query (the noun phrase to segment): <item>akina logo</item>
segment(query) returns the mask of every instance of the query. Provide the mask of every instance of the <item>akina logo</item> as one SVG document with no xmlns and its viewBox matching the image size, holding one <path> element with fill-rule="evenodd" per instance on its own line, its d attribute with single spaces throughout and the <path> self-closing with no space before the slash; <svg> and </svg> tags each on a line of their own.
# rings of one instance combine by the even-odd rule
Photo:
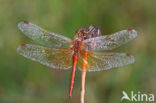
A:
<svg viewBox="0 0 156 103">
<path fill-rule="evenodd" d="M 133 103 L 133 101 L 144 102 L 142 101 L 147 102 L 154 102 L 154 94 L 150 93 L 152 94 L 148 94 L 142 93 L 139 91 L 136 93 L 133 91 L 131 91 L 131 93 L 129 95 L 124 91 L 122 92 L 123 96 L 121 99 L 121 101 L 128 100 L 128 101 L 132 101 Z"/>
</svg>

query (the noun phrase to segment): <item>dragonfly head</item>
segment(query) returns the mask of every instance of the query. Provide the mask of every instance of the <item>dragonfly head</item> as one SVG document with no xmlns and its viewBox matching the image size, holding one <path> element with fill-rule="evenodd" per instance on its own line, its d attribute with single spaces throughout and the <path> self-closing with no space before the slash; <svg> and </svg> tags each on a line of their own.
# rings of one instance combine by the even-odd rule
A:
<svg viewBox="0 0 156 103">
<path fill-rule="evenodd" d="M 76 36 L 82 38 L 83 40 L 95 37 L 100 36 L 101 36 L 101 32 L 99 28 L 96 26 L 89 26 L 89 28 L 85 27 L 81 28 L 76 30 Z"/>
<path fill-rule="evenodd" d="M 87 37 L 87 28 L 85 27 L 83 28 L 77 29 L 76 32 L 76 36 L 82 38 L 82 39 L 86 39 Z"/>
</svg>

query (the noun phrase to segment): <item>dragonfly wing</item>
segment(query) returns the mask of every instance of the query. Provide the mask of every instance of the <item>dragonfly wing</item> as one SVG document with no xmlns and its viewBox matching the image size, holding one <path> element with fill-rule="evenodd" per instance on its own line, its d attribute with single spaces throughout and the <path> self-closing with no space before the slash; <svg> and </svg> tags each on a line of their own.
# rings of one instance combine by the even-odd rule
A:
<svg viewBox="0 0 156 103">
<path fill-rule="evenodd" d="M 36 61 L 51 68 L 56 69 L 65 69 L 65 70 L 72 67 L 72 51 L 69 49 L 53 49 L 40 46 L 28 44 L 23 44 L 17 48 L 17 52 L 21 55 L 25 57 L 34 61 Z"/>
<path fill-rule="evenodd" d="M 72 40 L 68 38 L 58 34 L 51 32 L 49 32 L 41 28 L 36 25 L 26 21 L 22 21 L 24 22 L 20 22 L 18 25 L 18 27 L 21 31 L 22 32 L 31 39 L 35 41 L 35 42 L 48 47 L 53 48 L 65 48 L 70 46 L 71 41 Z"/>
<path fill-rule="evenodd" d="M 109 69 L 118 67 L 133 63 L 135 60 L 133 56 L 129 54 L 123 53 L 100 53 L 96 52 L 88 51 L 88 59 L 86 62 L 83 57 L 83 52 L 81 53 L 78 61 L 78 65 L 81 70 L 83 67 L 83 63 L 86 63 L 87 64 L 86 68 L 87 66 L 86 70 L 90 71 L 88 72 L 96 71 L 107 70 Z"/>
<path fill-rule="evenodd" d="M 91 50 L 111 50 L 116 48 L 123 44 L 124 44 L 132 40 L 137 36 L 137 32 L 133 29 L 132 30 L 128 29 L 130 30 L 125 30 L 118 32 L 115 33 L 111 35 L 100 36 L 98 37 L 87 39 L 84 41 L 84 48 L 88 47 L 90 51 Z"/>
</svg>

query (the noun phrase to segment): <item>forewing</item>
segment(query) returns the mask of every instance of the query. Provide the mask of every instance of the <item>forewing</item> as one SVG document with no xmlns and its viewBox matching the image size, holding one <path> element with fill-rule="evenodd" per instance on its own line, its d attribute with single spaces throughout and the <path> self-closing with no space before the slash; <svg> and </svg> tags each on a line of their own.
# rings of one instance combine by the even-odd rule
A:
<svg viewBox="0 0 156 103">
<path fill-rule="evenodd" d="M 53 48 L 65 48 L 70 46 L 70 44 L 71 40 L 68 38 L 58 34 L 51 32 L 49 32 L 41 28 L 36 25 L 26 21 L 22 22 L 21 21 L 18 25 L 18 27 L 21 31 L 22 32 L 31 39 L 35 41 L 35 42 L 48 47 Z"/>
<path fill-rule="evenodd" d="M 78 65 L 81 70 L 83 68 L 83 64 L 85 63 L 87 64 L 86 68 L 87 66 L 86 70 L 91 71 L 89 72 L 96 71 L 107 70 L 109 69 L 118 67 L 133 63 L 135 60 L 133 56 L 129 54 L 123 53 L 103 53 L 88 51 L 88 59 L 86 62 L 83 57 L 83 53 L 82 51 L 79 57 L 78 64 Z"/>
<path fill-rule="evenodd" d="M 34 61 L 36 61 L 51 68 L 56 69 L 66 69 L 71 68 L 72 64 L 72 51 L 69 49 L 53 49 L 40 46 L 28 44 L 23 44 L 17 48 L 17 52 L 21 55 L 25 57 Z"/>
<path fill-rule="evenodd" d="M 111 35 L 100 36 L 98 37 L 87 39 L 84 41 L 84 48 L 88 47 L 90 51 L 91 50 L 111 50 L 116 48 L 122 45 L 123 44 L 124 44 L 132 40 L 137 36 L 137 32 L 133 29 L 128 29 L 130 30 L 125 30 L 118 32 L 115 33 Z"/>
</svg>

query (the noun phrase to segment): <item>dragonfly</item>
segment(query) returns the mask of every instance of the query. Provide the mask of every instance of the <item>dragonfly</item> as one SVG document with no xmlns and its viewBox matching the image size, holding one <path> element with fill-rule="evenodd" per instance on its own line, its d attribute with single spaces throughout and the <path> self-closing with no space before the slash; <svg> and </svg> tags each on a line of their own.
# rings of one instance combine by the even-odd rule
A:
<svg viewBox="0 0 156 103">
<path fill-rule="evenodd" d="M 119 67 L 130 64 L 135 62 L 134 56 L 131 55 L 127 53 L 102 52 L 104 51 L 108 51 L 116 48 L 132 40 L 137 37 L 137 33 L 136 30 L 132 29 L 123 30 L 112 34 L 110 35 L 102 35 L 100 29 L 96 26 L 84 27 L 76 30 L 74 39 L 72 40 L 69 38 L 59 34 L 52 32 L 47 31 L 44 29 L 30 22 L 26 21 L 23 21 L 18 24 L 18 28 L 29 38 L 33 40 L 36 44 L 37 43 L 41 45 L 26 44 L 22 44 L 17 48 L 17 52 L 21 55 L 27 58 L 40 63 L 49 67 L 53 69 L 57 69 L 64 70 L 72 69 L 71 76 L 69 91 L 69 95 L 71 98 L 74 83 L 74 79 L 76 70 L 77 67 L 82 73 L 81 78 L 81 103 L 84 103 L 85 83 L 86 72 L 92 72 L 106 70 Z"/>
</svg>

